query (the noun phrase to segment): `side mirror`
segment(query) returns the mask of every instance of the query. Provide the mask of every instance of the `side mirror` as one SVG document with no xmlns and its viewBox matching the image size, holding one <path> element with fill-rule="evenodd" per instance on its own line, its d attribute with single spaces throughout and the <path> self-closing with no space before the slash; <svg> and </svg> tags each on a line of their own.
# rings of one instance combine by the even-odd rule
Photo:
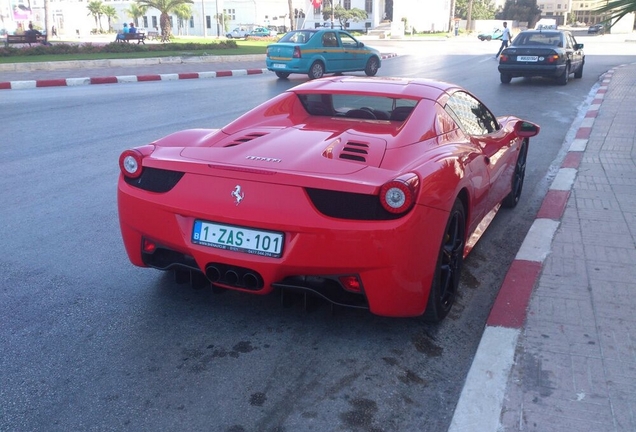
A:
<svg viewBox="0 0 636 432">
<path fill-rule="evenodd" d="M 580 50 L 584 48 L 584 44 L 580 43 L 578 43 L 574 45 L 574 49 L 576 50 Z"/>
<path fill-rule="evenodd" d="M 358 46 L 359 48 L 363 48 L 365 46 L 363 42 L 358 42 Z"/>
<path fill-rule="evenodd" d="M 535 136 L 539 133 L 541 127 L 531 122 L 520 120 L 515 125 L 514 130 L 516 134 L 520 137 L 527 138 Z"/>
</svg>

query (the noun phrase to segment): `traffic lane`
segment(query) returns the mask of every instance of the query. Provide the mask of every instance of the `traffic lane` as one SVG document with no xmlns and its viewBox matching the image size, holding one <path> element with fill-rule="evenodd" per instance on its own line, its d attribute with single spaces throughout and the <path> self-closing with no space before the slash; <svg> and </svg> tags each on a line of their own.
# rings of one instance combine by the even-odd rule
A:
<svg viewBox="0 0 636 432">
<path fill-rule="evenodd" d="M 4 408 L 3 427 L 9 430 L 46 430 L 53 420 L 60 430 L 80 430 L 86 423 L 103 430 L 170 430 L 186 421 L 195 429 L 217 425 L 219 430 L 266 430 L 281 426 L 293 430 L 339 430 L 358 427 L 391 430 L 443 430 L 447 428 L 480 334 L 487 307 L 478 318 L 456 308 L 444 323 L 436 326 L 422 324 L 412 319 L 388 319 L 353 310 L 338 310 L 333 317 L 328 307 L 321 305 L 315 313 L 305 313 L 299 305 L 285 310 L 276 296 L 260 297 L 231 292 L 219 295 L 175 284 L 169 275 L 153 270 L 135 268 L 128 263 L 120 238 L 116 210 L 117 159 L 122 149 L 144 143 L 177 129 L 223 125 L 225 121 L 293 83 L 264 77 L 215 86 L 191 82 L 108 86 L 80 89 L 53 88 L 18 92 L 0 102 L 0 115 L 11 115 L 11 129 L 1 138 L 19 137 L 0 151 L 6 175 L 0 179 L 0 198 L 12 210 L 3 215 L 1 268 L 6 276 L 0 292 L 0 315 L 4 317 L 0 337 L 8 355 L 0 360 L 5 385 L 0 392 Z M 132 100 L 145 111 L 133 117 L 123 114 Z M 249 84 L 250 96 L 240 96 Z"/>
</svg>

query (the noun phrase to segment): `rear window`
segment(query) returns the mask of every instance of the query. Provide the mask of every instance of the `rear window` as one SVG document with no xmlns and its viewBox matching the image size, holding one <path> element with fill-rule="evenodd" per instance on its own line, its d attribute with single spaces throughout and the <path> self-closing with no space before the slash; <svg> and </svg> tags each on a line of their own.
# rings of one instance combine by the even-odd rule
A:
<svg viewBox="0 0 636 432">
<path fill-rule="evenodd" d="M 309 114 L 319 116 L 326 116 L 352 118 L 367 120 L 405 121 L 417 104 L 417 100 L 401 98 L 394 98 L 354 94 L 300 94 L 299 97 L 303 105 Z"/>
<path fill-rule="evenodd" d="M 560 33 L 539 32 L 535 33 L 520 33 L 517 37 L 513 43 L 513 45 L 539 45 L 552 46 L 556 47 L 558 46 L 562 46 L 562 36 Z"/>
<path fill-rule="evenodd" d="M 316 33 L 315 31 L 305 30 L 299 31 L 294 31 L 286 33 L 278 42 L 280 43 L 282 42 L 302 44 L 307 43 Z"/>
</svg>

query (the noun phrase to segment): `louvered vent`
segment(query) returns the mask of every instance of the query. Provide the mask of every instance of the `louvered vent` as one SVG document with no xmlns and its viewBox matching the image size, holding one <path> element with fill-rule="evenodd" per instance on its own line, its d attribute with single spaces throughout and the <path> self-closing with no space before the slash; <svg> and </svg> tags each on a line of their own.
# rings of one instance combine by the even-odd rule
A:
<svg viewBox="0 0 636 432">
<path fill-rule="evenodd" d="M 254 133 L 250 133 L 244 136 L 234 140 L 225 146 L 225 147 L 229 147 L 236 146 L 260 137 L 261 137 L 268 134 L 267 133 L 255 132 Z"/>
<path fill-rule="evenodd" d="M 340 159 L 344 159 L 357 161 L 362 162 L 366 162 L 366 156 L 368 155 L 368 151 L 369 145 L 365 143 L 349 141 L 344 146 L 339 156 Z"/>
</svg>

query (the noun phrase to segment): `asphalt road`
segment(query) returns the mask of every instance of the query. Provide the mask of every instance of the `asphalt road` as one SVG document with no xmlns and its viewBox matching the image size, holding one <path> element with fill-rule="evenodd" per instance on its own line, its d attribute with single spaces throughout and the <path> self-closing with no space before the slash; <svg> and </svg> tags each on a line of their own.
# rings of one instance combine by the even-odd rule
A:
<svg viewBox="0 0 636 432">
<path fill-rule="evenodd" d="M 584 76 L 563 87 L 546 80 L 514 80 L 511 85 L 501 86 L 493 58 L 498 42 L 429 42 L 406 46 L 388 40 L 383 51 L 397 49 L 401 56 L 385 61 L 379 75 L 426 76 L 462 84 L 489 105 L 497 115 L 512 114 L 541 124 L 541 134 L 531 142 L 526 184 L 519 207 L 500 213 L 466 262 L 460 298 L 449 317 L 439 325 L 422 324 L 416 320 L 378 318 L 363 311 L 335 310 L 321 304 L 309 313 L 299 306 L 284 308 L 275 296 L 261 297 L 229 292 L 219 294 L 175 284 L 167 274 L 129 265 L 119 234 L 116 204 L 117 159 L 121 151 L 183 128 L 222 126 L 255 105 L 306 79 L 301 76 L 279 81 L 272 74 L 213 80 L 193 80 L 8 91 L 0 95 L 0 169 L 0 199 L 4 206 L 0 214 L 0 346 L 0 431 L 424 431 L 439 432 L 447 429 L 487 315 L 507 269 L 527 231 L 563 154 L 569 133 L 599 76 L 614 65 L 636 61 L 636 46 L 589 38 Z"/>
</svg>

